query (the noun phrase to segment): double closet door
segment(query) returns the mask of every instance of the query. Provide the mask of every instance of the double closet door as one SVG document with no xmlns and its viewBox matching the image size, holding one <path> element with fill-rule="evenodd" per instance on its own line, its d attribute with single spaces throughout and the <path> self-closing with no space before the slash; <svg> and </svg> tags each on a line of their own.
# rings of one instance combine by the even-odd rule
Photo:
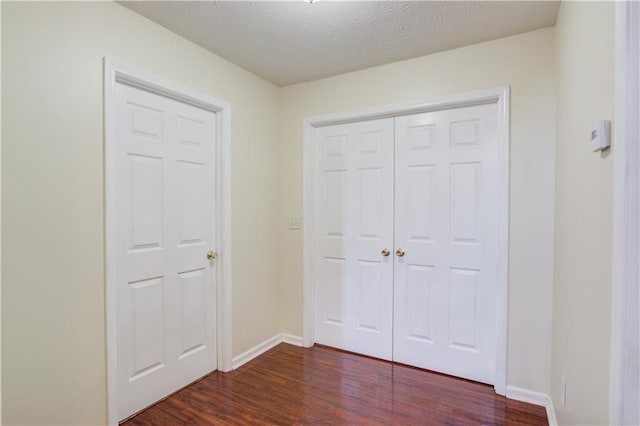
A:
<svg viewBox="0 0 640 426">
<path fill-rule="evenodd" d="M 494 383 L 496 363 L 496 284 L 498 215 L 496 210 L 498 181 L 496 143 L 497 105 L 489 104 L 316 128 L 316 170 L 314 260 L 315 342 L 326 345 L 487 383 Z"/>
</svg>

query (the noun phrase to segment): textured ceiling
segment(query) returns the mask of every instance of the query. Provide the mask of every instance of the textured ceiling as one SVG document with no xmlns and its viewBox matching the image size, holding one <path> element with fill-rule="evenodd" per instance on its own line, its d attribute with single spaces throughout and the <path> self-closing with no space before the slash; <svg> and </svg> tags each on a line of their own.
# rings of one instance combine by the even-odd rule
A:
<svg viewBox="0 0 640 426">
<path fill-rule="evenodd" d="M 259 1 L 125 1 L 119 3 L 220 56 L 279 86 L 303 82 L 495 39 L 554 25 L 559 6 L 559 1 L 403 1 L 316 1 L 312 4 L 299 0 L 283 2 Z"/>
</svg>

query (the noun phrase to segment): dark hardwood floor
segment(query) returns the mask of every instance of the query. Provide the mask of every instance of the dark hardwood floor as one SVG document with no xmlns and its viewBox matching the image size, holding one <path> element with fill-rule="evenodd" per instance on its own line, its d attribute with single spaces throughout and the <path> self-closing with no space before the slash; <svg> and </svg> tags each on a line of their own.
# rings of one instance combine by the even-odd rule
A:
<svg viewBox="0 0 640 426">
<path fill-rule="evenodd" d="M 338 424 L 361 425 L 386 424 L 419 425 L 547 425 L 545 408 L 512 400 L 496 395 L 492 387 L 465 380 L 319 346 L 305 349 L 285 344 L 281 344 L 234 371 L 227 373 L 215 372 L 125 422 L 126 426 L 152 425 L 259 424 Z"/>
</svg>

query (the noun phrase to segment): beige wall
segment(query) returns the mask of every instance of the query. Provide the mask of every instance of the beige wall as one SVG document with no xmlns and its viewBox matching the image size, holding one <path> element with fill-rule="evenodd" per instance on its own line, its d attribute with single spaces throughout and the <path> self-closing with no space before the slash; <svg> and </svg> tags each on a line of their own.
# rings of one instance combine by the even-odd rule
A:
<svg viewBox="0 0 640 426">
<path fill-rule="evenodd" d="M 108 57 L 232 103 L 233 319 L 233 354 L 238 354 L 280 332 L 302 335 L 302 233 L 287 230 L 286 217 L 302 215 L 302 119 L 307 116 L 369 107 L 507 85 L 511 86 L 511 163 L 508 385 L 552 394 L 561 423 L 607 423 L 611 230 L 611 158 L 591 153 L 585 138 L 595 120 L 613 116 L 613 4 L 562 3 L 557 27 L 312 82 L 279 89 L 114 3 L 2 3 L 2 155 L 1 162 L 2 224 L 2 404 L 4 424 L 97 424 L 105 422 L 104 265 L 103 211 L 102 56 Z M 568 378 L 568 408 L 561 408 L 561 376 Z"/>
<path fill-rule="evenodd" d="M 283 162 L 280 170 L 282 217 L 302 214 L 302 119 L 307 116 L 421 99 L 507 85 L 511 86 L 511 140 L 510 245 L 508 361 L 508 384 L 547 393 L 549 389 L 552 299 L 553 213 L 555 117 L 555 62 L 553 29 L 545 29 L 521 35 L 308 83 L 283 88 L 280 153 Z M 298 231 L 288 231 L 283 220 L 279 228 L 286 256 L 282 257 L 283 328 L 285 332 L 302 335 L 302 234 Z"/>
<path fill-rule="evenodd" d="M 105 422 L 105 341 L 104 298 L 102 56 L 108 56 L 141 70 L 228 101 L 232 104 L 233 319 L 233 350 L 234 356 L 280 332 L 277 234 L 278 197 L 277 120 L 279 89 L 114 3 L 2 3 L 2 147 L 3 247 L 2 270 L 2 364 L 4 424 L 97 424 Z"/>
<path fill-rule="evenodd" d="M 614 51 L 614 2 L 584 3 L 562 2 L 555 32 L 557 40 L 558 88 L 556 167 L 556 213 L 554 301 L 551 393 L 560 424 L 608 424 L 608 419 L 612 227 L 612 157 L 609 152 L 602 154 L 591 152 L 587 136 L 597 119 L 613 119 Z M 567 381 L 567 408 L 562 407 L 562 376 Z"/>
</svg>

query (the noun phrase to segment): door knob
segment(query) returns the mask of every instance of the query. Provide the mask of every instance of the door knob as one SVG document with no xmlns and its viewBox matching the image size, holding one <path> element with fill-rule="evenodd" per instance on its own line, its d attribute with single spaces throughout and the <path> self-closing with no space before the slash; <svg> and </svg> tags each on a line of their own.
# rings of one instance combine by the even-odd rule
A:
<svg viewBox="0 0 640 426">
<path fill-rule="evenodd" d="M 405 251 L 401 248 L 398 248 L 396 251 L 396 255 L 399 257 L 403 257 L 405 255 Z"/>
<path fill-rule="evenodd" d="M 213 260 L 217 258 L 218 254 L 215 252 L 211 250 L 209 250 L 206 255 L 208 260 Z"/>
<path fill-rule="evenodd" d="M 386 257 L 390 255 L 390 250 L 388 248 L 384 248 L 381 252 L 382 256 Z"/>
</svg>

